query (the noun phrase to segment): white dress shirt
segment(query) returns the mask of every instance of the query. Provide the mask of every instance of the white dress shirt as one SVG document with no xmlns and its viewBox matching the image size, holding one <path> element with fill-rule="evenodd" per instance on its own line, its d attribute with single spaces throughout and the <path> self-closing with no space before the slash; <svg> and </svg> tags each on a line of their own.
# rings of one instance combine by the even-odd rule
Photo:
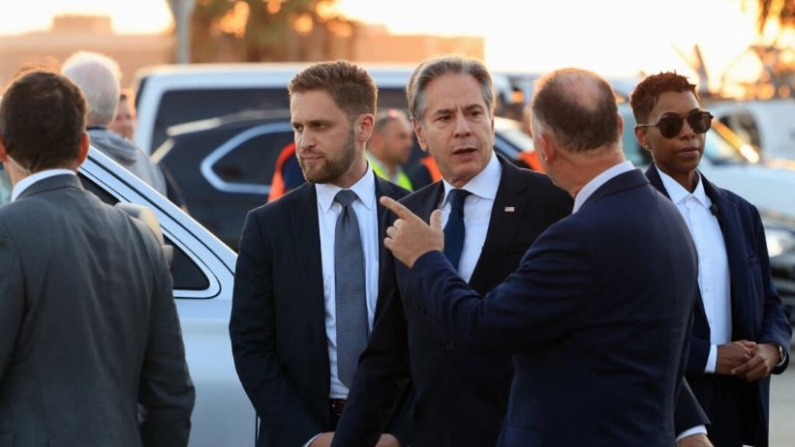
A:
<svg viewBox="0 0 795 447">
<path fill-rule="evenodd" d="M 459 276 L 466 281 L 470 280 L 480 256 L 487 234 L 494 201 L 498 190 L 502 172 L 502 168 L 496 155 L 493 152 L 491 158 L 485 168 L 461 188 L 471 193 L 464 201 L 464 215 L 465 237 L 458 269 Z M 445 193 L 440 206 L 442 213 L 442 226 L 446 225 L 451 209 L 449 193 L 454 187 L 443 179 Z"/>
<path fill-rule="evenodd" d="M 317 199 L 325 308 L 325 324 L 328 343 L 331 379 L 330 386 L 330 399 L 346 399 L 350 390 L 339 380 L 337 368 L 335 276 L 334 263 L 334 248 L 336 221 L 343 207 L 333 199 L 342 188 L 329 184 L 315 184 Z M 366 174 L 350 188 L 359 197 L 352 204 L 357 217 L 364 254 L 368 323 L 371 331 L 373 322 L 378 291 L 379 249 L 377 206 L 375 191 L 375 176 L 369 165 Z"/>
<path fill-rule="evenodd" d="M 76 175 L 75 171 L 68 169 L 49 169 L 31 174 L 18 182 L 13 188 L 10 200 L 13 202 L 28 188 L 35 183 L 44 179 L 58 175 Z"/>
<path fill-rule="evenodd" d="M 602 186 L 610 180 L 619 175 L 632 170 L 635 168 L 631 161 L 624 161 L 607 169 L 592 179 L 585 185 L 581 189 L 575 196 L 572 214 L 577 212 L 581 208 L 588 198 Z"/>
<path fill-rule="evenodd" d="M 716 216 L 709 210 L 713 203 L 706 194 L 699 175 L 695 190 L 691 193 L 665 173 L 659 171 L 663 184 L 671 199 L 676 205 L 688 226 L 698 252 L 698 278 L 699 288 L 710 330 L 711 347 L 704 373 L 715 373 L 717 359 L 717 346 L 731 341 L 732 327 L 729 267 L 724 238 Z"/>
</svg>

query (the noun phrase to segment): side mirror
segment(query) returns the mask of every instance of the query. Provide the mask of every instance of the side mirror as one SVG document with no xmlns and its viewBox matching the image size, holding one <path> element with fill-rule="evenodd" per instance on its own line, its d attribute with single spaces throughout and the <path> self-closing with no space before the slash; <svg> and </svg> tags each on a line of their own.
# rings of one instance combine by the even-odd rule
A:
<svg viewBox="0 0 795 447">
<path fill-rule="evenodd" d="M 141 221 L 145 224 L 152 230 L 162 249 L 169 269 L 171 268 L 174 256 L 174 247 L 165 243 L 165 242 L 158 219 L 154 212 L 149 208 L 145 206 L 137 204 L 124 202 L 118 202 L 115 206 L 124 211 L 131 216 Z"/>
</svg>

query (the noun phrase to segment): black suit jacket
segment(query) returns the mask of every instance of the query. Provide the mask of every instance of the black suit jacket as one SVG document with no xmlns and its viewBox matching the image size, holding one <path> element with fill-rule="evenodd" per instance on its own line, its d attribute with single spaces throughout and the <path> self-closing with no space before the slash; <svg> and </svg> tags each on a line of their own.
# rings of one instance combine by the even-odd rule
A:
<svg viewBox="0 0 795 447">
<path fill-rule="evenodd" d="M 483 298 L 459 278 L 441 253 L 435 250 L 419 258 L 409 273 L 409 292 L 413 292 L 432 323 L 443 334 L 475 352 L 513 354 L 515 370 L 509 404 L 498 444 L 505 447 L 636 446 L 674 446 L 674 407 L 684 371 L 690 322 L 697 287 L 696 254 L 685 223 L 672 204 L 653 189 L 640 171 L 633 170 L 613 178 L 596 190 L 579 211 L 551 226 L 534 243 L 515 272 Z"/>
<path fill-rule="evenodd" d="M 361 360 L 347 406 L 334 440 L 333 446 L 349 447 L 374 445 L 399 395 L 402 384 L 411 376 L 415 402 L 412 413 L 412 447 L 479 447 L 495 445 L 502 420 L 506 410 L 513 372 L 510 355 L 474 355 L 458 345 L 432 327 L 416 304 L 415 296 L 405 293 L 409 285 L 405 267 L 397 262 L 396 271 L 399 287 L 388 299 Z M 502 176 L 493 207 L 486 239 L 478 262 L 470 281 L 472 287 L 483 294 L 490 291 L 517 267 L 522 256 L 538 235 L 553 223 L 571 212 L 572 200 L 567 194 L 552 184 L 546 176 L 519 168 L 501 158 Z M 440 205 L 444 192 L 443 183 L 438 182 L 416 191 L 401 202 L 427 222 L 433 210 Z"/>
<path fill-rule="evenodd" d="M 237 372 L 243 386 L 256 410 L 261 422 L 258 447 L 300 447 L 316 434 L 332 430 L 329 405 L 330 373 L 327 338 L 325 328 L 325 313 L 316 194 L 314 184 L 306 183 L 283 197 L 249 212 L 243 229 L 236 268 L 230 333 Z M 384 274 L 386 250 L 381 246 L 378 316 L 384 295 L 393 288 L 391 274 Z M 398 199 L 407 194 L 405 190 L 376 176 L 376 196 L 386 195 Z M 380 240 L 384 237 L 387 210 L 378 204 Z M 405 436 L 397 426 L 394 434 Z"/>
<path fill-rule="evenodd" d="M 745 339 L 759 343 L 774 342 L 787 350 L 787 357 L 784 363 L 772 371 L 778 375 L 788 366 L 791 332 L 787 315 L 772 282 L 763 225 L 757 209 L 745 200 L 733 193 L 715 186 L 700 174 L 706 194 L 715 205 L 719 224 L 724 237 L 729 267 L 731 294 L 733 340 Z M 724 421 L 728 419 L 718 415 L 725 409 L 713 404 L 713 400 L 720 387 L 715 375 L 704 373 L 710 349 L 710 330 L 700 293 L 695 305 L 693 332 L 687 367 L 687 378 L 696 396 L 709 417 Z M 769 394 L 770 376 L 749 384 L 738 379 L 734 385 L 744 394 L 739 399 L 743 418 L 732 423 L 744 425 L 744 443 L 761 447 L 768 446 Z M 653 186 L 670 198 L 655 165 L 651 165 L 645 173 Z"/>
</svg>

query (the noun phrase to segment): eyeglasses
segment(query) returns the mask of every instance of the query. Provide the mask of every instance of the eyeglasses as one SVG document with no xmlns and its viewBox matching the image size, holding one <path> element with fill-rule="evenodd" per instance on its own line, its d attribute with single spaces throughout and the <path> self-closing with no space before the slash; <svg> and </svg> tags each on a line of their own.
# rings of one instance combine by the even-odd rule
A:
<svg viewBox="0 0 795 447">
<path fill-rule="evenodd" d="M 665 115 L 655 124 L 638 124 L 638 127 L 657 127 L 663 137 L 668 139 L 676 137 L 681 131 L 685 120 L 694 132 L 700 134 L 706 133 L 711 127 L 713 115 L 706 111 L 694 111 L 685 116 L 673 114 Z"/>
</svg>

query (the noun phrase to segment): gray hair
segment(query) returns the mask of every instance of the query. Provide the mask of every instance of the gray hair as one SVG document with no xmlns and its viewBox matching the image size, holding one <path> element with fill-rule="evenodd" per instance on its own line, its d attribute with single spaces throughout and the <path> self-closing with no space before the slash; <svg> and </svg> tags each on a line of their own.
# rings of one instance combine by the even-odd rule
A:
<svg viewBox="0 0 795 447">
<path fill-rule="evenodd" d="M 435 79 L 448 74 L 467 74 L 472 76 L 481 87 L 483 98 L 492 117 L 495 111 L 495 95 L 492 77 L 484 63 L 477 59 L 461 55 L 447 55 L 432 58 L 425 60 L 415 69 L 410 78 L 406 90 L 409 110 L 413 119 L 421 121 L 424 115 L 427 104 L 426 97 L 426 87 Z"/>
<path fill-rule="evenodd" d="M 112 122 L 116 113 L 121 88 L 120 84 L 121 72 L 118 63 L 103 54 L 84 51 L 79 51 L 68 58 L 62 65 L 61 73 L 72 80 L 83 92 L 89 107 L 87 118 L 87 125 L 106 126 Z"/>
</svg>

